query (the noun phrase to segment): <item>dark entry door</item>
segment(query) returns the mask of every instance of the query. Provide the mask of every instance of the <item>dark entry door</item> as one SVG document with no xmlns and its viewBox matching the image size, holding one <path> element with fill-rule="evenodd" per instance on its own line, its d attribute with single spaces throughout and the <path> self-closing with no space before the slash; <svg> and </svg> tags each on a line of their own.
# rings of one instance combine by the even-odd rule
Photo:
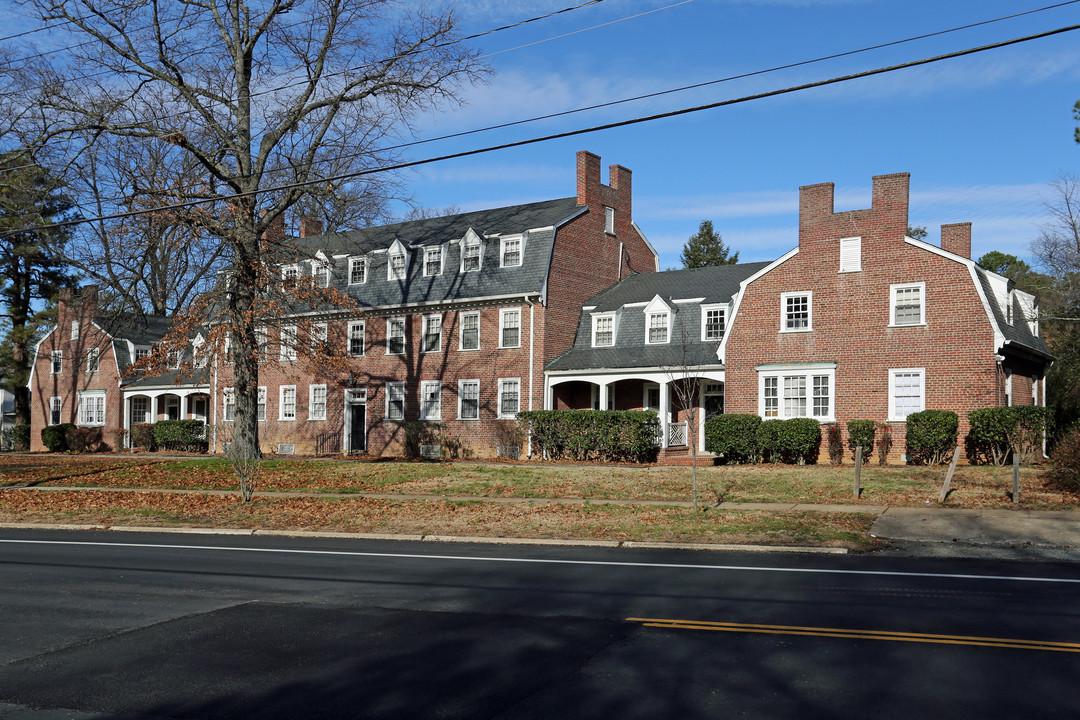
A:
<svg viewBox="0 0 1080 720">
<path fill-rule="evenodd" d="M 349 406 L 351 415 L 350 420 L 350 440 L 349 447 L 351 453 L 358 453 L 366 451 L 366 404 L 355 403 Z"/>
</svg>

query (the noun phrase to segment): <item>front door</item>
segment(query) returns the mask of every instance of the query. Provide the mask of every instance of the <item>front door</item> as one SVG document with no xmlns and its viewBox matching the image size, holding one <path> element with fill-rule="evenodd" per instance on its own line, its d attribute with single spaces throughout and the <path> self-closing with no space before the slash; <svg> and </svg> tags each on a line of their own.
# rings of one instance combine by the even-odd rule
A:
<svg viewBox="0 0 1080 720">
<path fill-rule="evenodd" d="M 704 408 L 706 420 L 715 415 L 723 414 L 724 410 L 724 385 L 721 383 L 710 383 L 705 386 Z"/>
<path fill-rule="evenodd" d="M 349 447 L 351 453 L 361 453 L 366 451 L 366 404 L 356 403 L 349 404 L 350 421 L 349 438 Z"/>
<path fill-rule="evenodd" d="M 173 396 L 170 397 L 166 398 L 165 409 L 166 420 L 180 420 L 180 398 Z"/>
</svg>

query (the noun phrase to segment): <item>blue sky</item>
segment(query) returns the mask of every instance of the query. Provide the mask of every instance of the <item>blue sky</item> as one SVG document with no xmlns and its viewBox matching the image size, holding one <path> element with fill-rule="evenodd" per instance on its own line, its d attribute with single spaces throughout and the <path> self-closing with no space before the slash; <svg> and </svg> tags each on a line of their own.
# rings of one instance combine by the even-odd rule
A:
<svg viewBox="0 0 1080 720">
<path fill-rule="evenodd" d="M 797 244 L 797 193 L 800 185 L 834 181 L 837 211 L 869 207 L 872 175 L 911 172 L 911 224 L 928 226 L 931 241 L 939 242 L 941 223 L 973 221 L 973 256 L 997 249 L 1024 257 L 1045 216 L 1041 202 L 1058 173 L 1076 171 L 1080 148 L 1074 143 L 1071 107 L 1080 96 L 1080 31 L 938 64 L 654 122 L 427 166 L 407 175 L 415 200 L 428 207 L 457 206 L 466 211 L 575 194 L 574 153 L 584 148 L 634 171 L 635 219 L 660 253 L 662 268 L 677 267 L 682 245 L 703 219 L 710 219 L 743 261 L 774 259 Z M 765 69 L 957 27 L 1050 5 L 1050 1 L 848 0 L 606 0 L 599 4 L 485 38 L 482 47 L 494 72 L 488 84 L 467 90 L 465 107 L 425 118 L 416 129 L 421 138 L 530 117 Z M 412 158 L 425 157 L 734 98 L 988 44 L 1080 22 L 1080 3 L 1003 22 L 662 97 L 412 148 Z M 526 3 L 468 0 L 453 4 L 467 34 L 575 4 L 572 0 L 542 0 Z"/>
</svg>

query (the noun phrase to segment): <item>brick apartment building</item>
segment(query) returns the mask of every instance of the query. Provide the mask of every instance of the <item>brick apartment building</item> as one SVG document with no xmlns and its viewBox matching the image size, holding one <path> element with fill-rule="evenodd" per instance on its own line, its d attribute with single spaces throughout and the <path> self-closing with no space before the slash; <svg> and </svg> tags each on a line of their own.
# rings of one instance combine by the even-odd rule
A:
<svg viewBox="0 0 1080 720">
<path fill-rule="evenodd" d="M 628 275 L 656 272 L 659 258 L 632 218 L 631 171 L 612 164 L 607 185 L 602 183 L 600 157 L 587 152 L 577 153 L 577 194 L 573 197 L 324 235 L 316 223 L 301 222 L 300 237 L 288 239 L 294 256 L 282 263 L 283 277 L 304 278 L 350 295 L 358 306 L 346 312 L 328 308 L 294 319 L 279 319 L 263 331 L 266 360 L 260 367 L 259 436 L 265 451 L 398 453 L 404 440 L 400 421 L 440 421 L 445 432 L 476 456 L 493 455 L 500 440 L 499 421 L 513 418 L 519 410 L 543 408 L 544 366 L 571 347 L 582 302 Z M 94 290 L 61 299 L 57 325 L 39 344 L 30 382 L 32 394 L 32 450 L 42 450 L 40 428 L 62 421 L 101 429 L 103 441 L 114 447 L 122 444 L 132 425 L 163 419 L 199 418 L 212 425 L 211 448 L 219 451 L 228 437 L 234 409 L 230 364 L 219 358 L 190 372 L 143 378 L 124 371 L 167 332 L 167 321 L 105 316 L 98 312 Z M 290 345 L 300 336 L 340 338 L 350 366 L 346 377 L 312 376 Z M 181 363 L 192 365 L 194 349 Z"/>
</svg>

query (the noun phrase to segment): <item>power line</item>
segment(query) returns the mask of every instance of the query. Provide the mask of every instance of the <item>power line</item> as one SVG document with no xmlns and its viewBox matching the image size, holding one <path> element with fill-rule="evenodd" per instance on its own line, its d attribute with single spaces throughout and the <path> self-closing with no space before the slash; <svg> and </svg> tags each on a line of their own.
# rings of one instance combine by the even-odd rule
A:
<svg viewBox="0 0 1080 720">
<path fill-rule="evenodd" d="M 364 176 L 414 167 L 587 134 L 700 112 L 860 79 L 962 57 L 1053 36 L 1080 29 L 1080 23 L 1034 34 L 921 59 L 736 98 L 584 128 L 454 153 L 307 181 L 290 183 L 273 187 L 139 210 L 42 225 L 0 233 L 1 238 L 17 233 L 137 216 L 162 211 L 183 209 L 211 202 L 215 202 L 352 179 Z"/>
</svg>

